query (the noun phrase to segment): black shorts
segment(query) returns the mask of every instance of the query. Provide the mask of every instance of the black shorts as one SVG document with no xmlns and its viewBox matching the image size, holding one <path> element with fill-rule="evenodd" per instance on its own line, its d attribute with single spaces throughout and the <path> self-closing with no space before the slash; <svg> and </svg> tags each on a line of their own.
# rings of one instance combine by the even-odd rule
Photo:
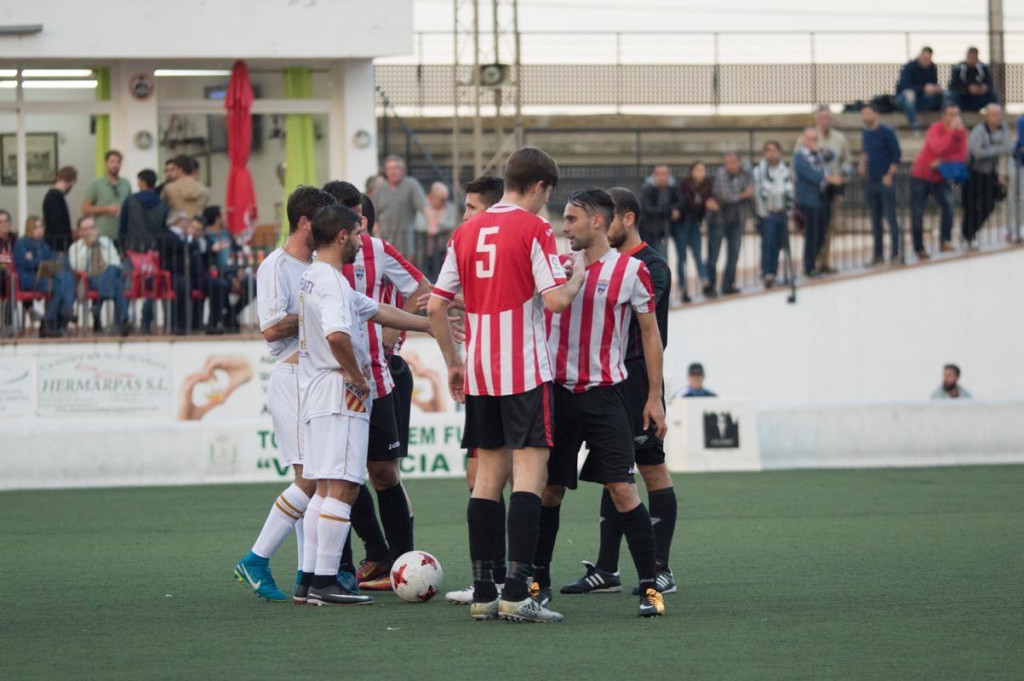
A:
<svg viewBox="0 0 1024 681">
<path fill-rule="evenodd" d="M 520 449 L 528 447 L 550 448 L 554 444 L 553 433 L 552 398 L 553 384 L 546 383 L 528 392 L 506 396 L 466 396 L 465 410 L 466 416 L 462 445 L 463 449 Z"/>
<path fill-rule="evenodd" d="M 577 465 L 580 448 L 586 441 L 588 453 L 584 464 L 578 475 L 579 479 L 598 483 L 629 482 L 633 480 L 634 450 L 627 408 L 626 390 L 623 382 L 612 386 L 594 388 L 582 393 L 574 393 L 562 388 L 555 388 L 555 409 L 557 417 L 555 444 L 548 462 L 548 485 L 563 485 L 574 490 L 577 486 Z"/>
<path fill-rule="evenodd" d="M 663 441 L 655 437 L 653 423 L 644 432 L 643 425 L 643 413 L 648 397 L 649 384 L 645 362 L 641 358 L 626 362 L 627 376 L 625 385 L 635 456 L 636 465 L 654 465 L 665 464 L 665 455 Z M 664 397 L 662 401 L 664 408 Z"/>
<path fill-rule="evenodd" d="M 402 450 L 395 414 L 394 399 L 396 395 L 392 393 L 384 397 L 375 399 L 372 404 L 370 418 L 370 428 L 367 461 L 389 461 L 404 457 Z"/>
<path fill-rule="evenodd" d="M 390 355 L 388 359 L 390 370 L 395 386 L 392 392 L 394 410 L 400 444 L 399 457 L 408 457 L 408 450 L 410 427 L 410 419 L 414 380 L 410 370 L 404 359 L 398 355 Z"/>
</svg>

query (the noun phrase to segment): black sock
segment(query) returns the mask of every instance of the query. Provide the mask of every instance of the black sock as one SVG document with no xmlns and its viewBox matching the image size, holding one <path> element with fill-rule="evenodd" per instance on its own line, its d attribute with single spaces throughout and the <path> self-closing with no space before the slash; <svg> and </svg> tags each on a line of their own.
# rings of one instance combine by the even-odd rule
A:
<svg viewBox="0 0 1024 681">
<path fill-rule="evenodd" d="M 534 560 L 534 575 L 540 588 L 551 588 L 550 569 L 560 521 L 560 506 L 551 507 L 542 506 L 540 514 L 537 547 Z"/>
<path fill-rule="evenodd" d="M 344 545 L 339 565 L 339 571 L 346 571 L 354 574 L 355 570 L 351 545 L 351 531 L 346 539 L 345 545 Z"/>
<path fill-rule="evenodd" d="M 513 492 L 510 498 L 508 510 L 508 571 L 502 597 L 509 601 L 520 601 L 528 596 L 528 582 L 537 546 L 541 508 L 541 497 L 529 492 Z"/>
<path fill-rule="evenodd" d="M 312 588 L 321 589 L 328 586 L 337 581 L 337 575 L 313 575 Z"/>
<path fill-rule="evenodd" d="M 499 513 L 499 506 L 497 502 L 486 499 L 470 498 L 467 508 L 467 520 L 469 531 L 469 542 L 473 573 L 474 602 L 492 602 L 497 596 L 493 575 L 493 562 L 495 534 L 493 530 L 495 521 Z"/>
<path fill-rule="evenodd" d="M 300 579 L 300 584 L 308 588 L 308 587 L 312 586 L 314 579 L 314 573 L 310 572 L 303 572 Z"/>
<path fill-rule="evenodd" d="M 413 538 L 408 501 L 403 487 L 400 483 L 390 488 L 378 491 L 377 496 L 381 520 L 387 540 L 391 550 L 391 558 L 395 559 L 407 552 L 413 550 Z"/>
<path fill-rule="evenodd" d="M 655 540 L 656 558 L 656 570 L 668 570 L 669 556 L 677 518 L 677 500 L 673 486 L 663 489 L 649 492 L 649 506 Z"/>
<path fill-rule="evenodd" d="M 505 582 L 506 574 L 506 548 L 507 544 L 506 535 L 506 507 L 503 493 L 499 498 L 498 502 L 499 506 L 499 511 L 495 526 L 495 548 L 493 573 L 495 583 L 502 584 Z"/>
<path fill-rule="evenodd" d="M 602 493 L 600 509 L 600 544 L 596 568 L 611 573 L 617 572 L 623 530 L 620 516 L 614 505 L 610 492 L 605 488 Z"/>
<path fill-rule="evenodd" d="M 361 485 L 356 501 L 352 506 L 351 516 L 352 528 L 363 542 L 365 547 L 366 560 L 376 562 L 383 562 L 388 560 L 390 554 L 376 514 L 372 495 L 366 485 Z"/>
<path fill-rule="evenodd" d="M 648 585 L 653 588 L 655 581 L 655 547 L 654 536 L 649 513 L 641 502 L 637 507 L 627 513 L 620 513 L 623 530 L 638 574 L 641 590 L 641 594 Z"/>
</svg>

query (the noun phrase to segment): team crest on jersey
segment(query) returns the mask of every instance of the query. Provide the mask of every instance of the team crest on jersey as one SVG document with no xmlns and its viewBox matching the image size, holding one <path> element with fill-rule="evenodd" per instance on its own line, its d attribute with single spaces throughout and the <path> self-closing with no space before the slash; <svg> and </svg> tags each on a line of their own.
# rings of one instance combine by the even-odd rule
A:
<svg viewBox="0 0 1024 681">
<path fill-rule="evenodd" d="M 363 280 L 365 276 L 365 267 L 360 265 L 361 266 L 354 266 L 354 275 L 357 280 Z"/>
<path fill-rule="evenodd" d="M 565 270 L 564 269 L 558 257 L 559 256 L 551 254 L 553 255 L 549 255 L 549 263 L 553 271 L 557 272 Z"/>
<path fill-rule="evenodd" d="M 609 283 L 610 283 L 608 279 L 599 279 L 598 284 L 597 282 L 596 290 L 599 295 L 604 295 L 609 287 Z"/>
</svg>

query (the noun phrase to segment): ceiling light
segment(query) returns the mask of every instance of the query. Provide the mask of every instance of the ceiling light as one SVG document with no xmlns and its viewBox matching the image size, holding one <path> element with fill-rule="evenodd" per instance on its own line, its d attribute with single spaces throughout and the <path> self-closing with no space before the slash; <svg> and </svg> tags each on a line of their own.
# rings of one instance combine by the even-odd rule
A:
<svg viewBox="0 0 1024 681">
<path fill-rule="evenodd" d="M 158 69 L 153 73 L 157 77 L 197 77 L 230 76 L 232 70 L 208 69 Z"/>
<path fill-rule="evenodd" d="M 93 71 L 90 69 L 22 69 L 22 76 L 28 78 L 36 77 L 45 78 L 88 78 L 93 76 Z"/>
<path fill-rule="evenodd" d="M 32 80 L 22 81 L 22 87 L 26 89 L 95 89 L 97 86 L 97 81 L 93 79 L 91 80 Z M 13 80 L 0 81 L 0 89 L 15 89 L 17 86 L 17 81 Z"/>
</svg>

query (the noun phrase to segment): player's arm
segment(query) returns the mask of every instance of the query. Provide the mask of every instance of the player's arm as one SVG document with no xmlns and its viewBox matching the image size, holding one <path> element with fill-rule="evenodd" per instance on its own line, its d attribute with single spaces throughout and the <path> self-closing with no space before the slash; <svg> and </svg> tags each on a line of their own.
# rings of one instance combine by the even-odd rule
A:
<svg viewBox="0 0 1024 681">
<path fill-rule="evenodd" d="M 663 439 L 667 431 L 664 408 L 662 404 L 663 394 L 663 351 L 661 343 L 661 337 L 654 312 L 636 314 L 638 323 L 640 327 L 649 387 L 647 402 L 644 408 L 643 417 L 643 426 L 645 431 L 653 423 L 655 427 L 655 434 L 658 439 Z"/>
<path fill-rule="evenodd" d="M 287 315 L 275 324 L 263 330 L 262 334 L 267 342 L 272 342 L 294 337 L 298 335 L 298 315 Z"/>
<path fill-rule="evenodd" d="M 448 371 L 449 390 L 453 399 L 461 403 L 465 402 L 464 384 L 465 378 L 465 365 L 458 352 L 448 314 L 448 307 L 461 289 L 461 279 L 457 264 L 454 241 L 449 244 L 447 254 L 427 305 L 427 317 L 444 358 Z"/>
<path fill-rule="evenodd" d="M 387 304 L 380 304 L 377 312 L 370 319 L 385 328 L 385 332 L 393 330 L 402 331 L 413 331 L 431 334 L 432 330 L 431 324 L 427 318 Z"/>
<path fill-rule="evenodd" d="M 326 337 L 333 355 L 340 365 L 348 383 L 357 391 L 359 398 L 364 398 L 370 394 L 369 386 L 359 367 L 349 334 L 341 331 L 334 331 Z"/>
<path fill-rule="evenodd" d="M 584 258 L 582 254 L 577 254 L 573 261 L 572 275 L 563 286 L 548 291 L 543 294 L 545 309 L 554 314 L 559 314 L 570 306 L 582 287 L 585 280 L 585 269 Z"/>
<path fill-rule="evenodd" d="M 419 282 L 417 289 L 411 296 L 405 296 L 405 302 L 402 310 L 413 315 L 417 315 L 421 311 L 419 300 L 422 297 L 429 297 L 432 288 L 429 281 L 423 277 Z M 397 342 L 402 332 L 392 327 L 382 324 L 385 328 L 382 337 L 384 347 L 390 350 Z"/>
</svg>

